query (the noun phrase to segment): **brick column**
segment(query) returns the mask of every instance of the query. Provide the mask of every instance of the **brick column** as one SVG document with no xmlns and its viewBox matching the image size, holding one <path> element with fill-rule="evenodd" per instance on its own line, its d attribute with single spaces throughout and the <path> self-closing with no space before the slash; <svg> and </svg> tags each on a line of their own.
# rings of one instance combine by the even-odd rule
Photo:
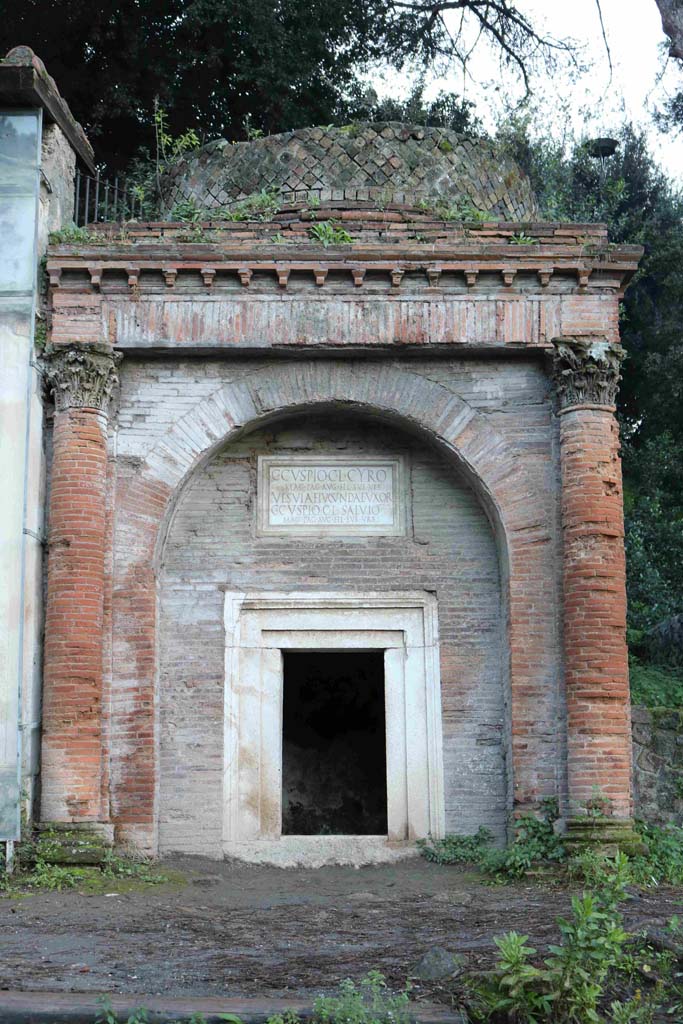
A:
<svg viewBox="0 0 683 1024">
<path fill-rule="evenodd" d="M 622 348 L 610 345 L 604 336 L 555 338 L 555 381 L 559 399 L 562 492 L 564 640 L 568 747 L 569 837 L 578 842 L 598 840 L 624 846 L 634 844 L 631 826 L 631 749 L 630 704 L 626 634 L 626 608 L 623 503 L 618 426 L 614 415 Z M 602 811 L 599 820 L 586 813 L 589 807 Z"/>
<path fill-rule="evenodd" d="M 110 397 L 117 382 L 116 366 L 121 357 L 105 346 L 71 345 L 52 349 L 44 358 L 43 373 L 55 399 L 54 441 L 49 504 L 48 571 L 44 654 L 41 783 L 41 821 L 52 823 L 97 823 L 109 818 L 101 797 L 102 731 L 103 620 L 107 449 L 107 413 Z"/>
</svg>

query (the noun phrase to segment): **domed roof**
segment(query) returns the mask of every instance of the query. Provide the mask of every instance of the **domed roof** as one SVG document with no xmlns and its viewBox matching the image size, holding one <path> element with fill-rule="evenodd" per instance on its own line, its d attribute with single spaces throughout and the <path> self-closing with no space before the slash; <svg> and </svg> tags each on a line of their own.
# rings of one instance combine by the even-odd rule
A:
<svg viewBox="0 0 683 1024">
<path fill-rule="evenodd" d="M 165 176 L 161 188 L 167 208 L 188 199 L 205 208 L 230 207 L 265 189 L 278 193 L 283 203 L 345 201 L 352 203 L 398 203 L 415 206 L 428 199 L 481 211 L 496 219 L 521 221 L 537 219 L 537 206 L 528 178 L 509 157 L 501 155 L 491 143 L 459 135 L 451 130 L 390 122 L 307 128 L 236 144 L 218 139 L 185 156 Z"/>
</svg>

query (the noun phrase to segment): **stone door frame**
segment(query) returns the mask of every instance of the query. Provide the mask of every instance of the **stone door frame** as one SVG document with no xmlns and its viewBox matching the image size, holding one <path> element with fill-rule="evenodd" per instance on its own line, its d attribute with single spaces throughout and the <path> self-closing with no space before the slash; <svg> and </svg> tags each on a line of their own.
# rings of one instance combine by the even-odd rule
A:
<svg viewBox="0 0 683 1024">
<path fill-rule="evenodd" d="M 356 592 L 243 593 L 229 591 L 225 598 L 225 711 L 223 852 L 249 859 L 262 859 L 272 852 L 332 844 L 348 837 L 281 836 L 283 650 L 384 650 L 388 833 L 381 837 L 351 837 L 362 854 L 363 846 L 411 841 L 428 835 L 443 836 L 445 827 L 443 762 L 437 602 L 435 595 L 425 592 Z"/>
</svg>

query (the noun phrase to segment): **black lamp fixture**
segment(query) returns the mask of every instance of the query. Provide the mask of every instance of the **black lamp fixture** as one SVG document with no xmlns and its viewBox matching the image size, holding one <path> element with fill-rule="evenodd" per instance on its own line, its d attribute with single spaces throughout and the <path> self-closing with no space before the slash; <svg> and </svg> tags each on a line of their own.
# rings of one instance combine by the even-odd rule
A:
<svg viewBox="0 0 683 1024">
<path fill-rule="evenodd" d="M 603 160 L 613 155 L 619 147 L 619 141 L 608 137 L 599 137 L 586 142 L 586 149 L 589 155 L 593 158 Z"/>
<path fill-rule="evenodd" d="M 606 179 L 606 171 L 605 160 L 614 155 L 618 148 L 619 144 L 618 140 L 607 137 L 598 137 L 585 143 L 585 147 L 588 155 L 592 158 L 600 161 L 600 166 L 599 177 L 601 192 Z"/>
</svg>

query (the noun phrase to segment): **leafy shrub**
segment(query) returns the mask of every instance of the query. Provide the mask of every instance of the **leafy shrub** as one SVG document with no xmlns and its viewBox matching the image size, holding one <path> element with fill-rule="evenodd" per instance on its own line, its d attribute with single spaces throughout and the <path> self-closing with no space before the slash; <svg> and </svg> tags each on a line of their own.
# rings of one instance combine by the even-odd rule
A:
<svg viewBox="0 0 683 1024">
<path fill-rule="evenodd" d="M 195 224 L 199 223 L 203 219 L 208 218 L 208 212 L 198 205 L 194 199 L 190 198 L 185 200 L 180 201 L 173 206 L 168 215 L 168 220 L 172 222 L 179 222 Z"/>
<path fill-rule="evenodd" d="M 441 864 L 471 863 L 480 866 L 484 871 L 500 880 L 520 878 L 535 864 L 546 861 L 558 861 L 565 857 L 561 839 L 555 832 L 553 826 L 558 817 L 558 807 L 556 799 L 544 800 L 542 818 L 531 815 L 521 816 L 515 824 L 515 836 L 513 842 L 504 850 L 491 849 L 493 834 L 483 827 L 472 836 L 449 835 L 439 840 L 430 839 L 417 842 L 423 856 L 430 861 Z"/>
<path fill-rule="evenodd" d="M 41 859 L 37 859 L 31 873 L 22 879 L 22 884 L 27 887 L 51 891 L 58 891 L 73 888 L 79 884 L 83 878 L 82 870 L 67 866 L 50 864 Z"/>
<path fill-rule="evenodd" d="M 632 703 L 652 708 L 657 707 L 678 708 L 683 707 L 683 671 L 663 667 L 644 664 L 635 655 L 631 655 L 629 662 L 631 697 Z"/>
<path fill-rule="evenodd" d="M 504 850 L 491 850 L 482 862 L 483 869 L 500 880 L 522 878 L 534 865 L 547 861 L 561 861 L 565 855 L 561 837 L 554 832 L 553 823 L 556 817 L 548 816 L 539 819 L 533 815 L 524 815 L 517 821 L 514 841 Z"/>
<path fill-rule="evenodd" d="M 337 995 L 318 997 L 314 1004 L 315 1019 L 323 1024 L 409 1024 L 411 1018 L 408 1008 L 409 999 L 407 989 L 397 994 L 388 988 L 384 976 L 378 971 L 372 970 L 362 979 L 359 986 L 349 979 L 342 982 Z"/>
<path fill-rule="evenodd" d="M 586 893 L 572 897 L 572 917 L 558 919 L 562 942 L 549 947 L 549 954 L 538 967 L 531 961 L 537 951 L 527 944 L 528 938 L 513 931 L 496 939 L 500 957 L 493 975 L 483 985 L 480 993 L 485 1011 L 484 1020 L 513 1020 L 519 1024 L 540 1024 L 545 1021 L 560 1024 L 596 1024 L 608 1020 L 638 1020 L 625 1014 L 635 1007 L 620 1001 L 613 1001 L 609 1019 L 600 1012 L 600 1004 L 606 999 L 611 976 L 621 965 L 628 934 L 623 930 L 619 904 L 624 899 L 628 868 L 627 859 L 622 855 L 615 860 L 613 872 L 606 876 L 603 888 L 595 893 Z"/>
<path fill-rule="evenodd" d="M 442 839 L 436 840 L 432 838 L 418 840 L 417 844 L 423 856 L 429 861 L 445 865 L 466 863 L 473 864 L 481 864 L 494 837 L 488 829 L 480 827 L 474 835 L 464 836 L 449 834 Z"/>
<path fill-rule="evenodd" d="M 636 829 L 648 848 L 648 854 L 632 857 L 629 865 L 631 880 L 636 884 L 646 886 L 662 884 L 683 885 L 683 829 L 672 825 L 661 827 L 637 821 Z"/>
</svg>

